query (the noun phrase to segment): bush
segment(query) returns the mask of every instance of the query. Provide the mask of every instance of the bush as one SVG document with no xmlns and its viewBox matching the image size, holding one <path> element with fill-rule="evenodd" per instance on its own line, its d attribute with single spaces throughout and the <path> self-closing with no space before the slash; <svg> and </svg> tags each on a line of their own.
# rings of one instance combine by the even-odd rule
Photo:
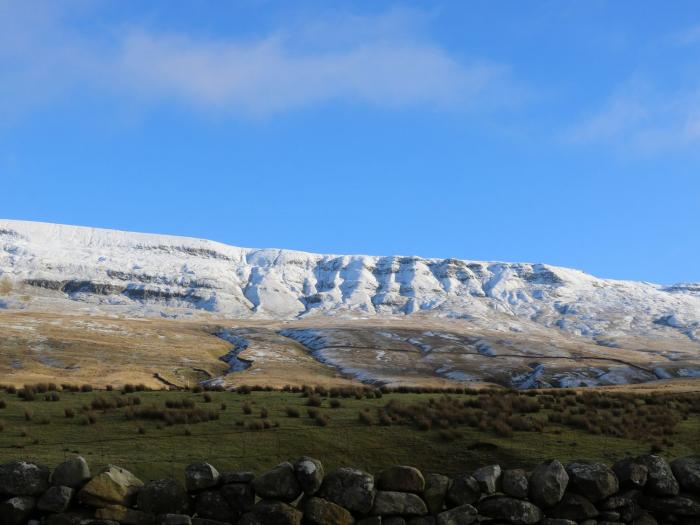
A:
<svg viewBox="0 0 700 525">
<path fill-rule="evenodd" d="M 261 419 L 265 419 L 268 418 L 268 411 L 266 408 L 262 408 L 260 412 L 260 417 Z"/>
<path fill-rule="evenodd" d="M 60 401 L 60 397 L 59 394 L 55 391 L 51 391 L 44 396 L 45 401 L 54 402 Z"/>
<path fill-rule="evenodd" d="M 19 390 L 17 396 L 26 401 L 32 401 L 36 400 L 36 391 L 33 387 L 29 385 L 25 385 L 23 389 Z"/>
<path fill-rule="evenodd" d="M 7 406 L 6 401 L 1 399 L 0 399 L 0 409 L 5 409 Z"/>
<path fill-rule="evenodd" d="M 315 418 L 315 423 L 319 426 L 320 426 L 324 427 L 328 425 L 330 421 L 330 418 L 326 415 L 318 414 Z"/>
<path fill-rule="evenodd" d="M 24 413 L 24 419 L 27 421 L 31 421 L 33 418 L 33 412 L 29 410 L 25 410 Z"/>
<path fill-rule="evenodd" d="M 212 402 L 212 398 L 213 399 L 210 393 L 206 392 L 203 394 L 203 398 L 206 403 L 208 403 Z"/>
<path fill-rule="evenodd" d="M 75 416 L 75 411 L 71 408 L 65 408 L 64 410 L 64 414 L 66 418 L 74 418 Z"/>
<path fill-rule="evenodd" d="M 341 403 L 340 400 L 336 399 L 331 399 L 330 403 L 330 407 L 334 409 L 340 408 L 341 407 Z"/>
<path fill-rule="evenodd" d="M 291 418 L 296 418 L 300 417 L 301 414 L 299 409 L 295 407 L 287 406 L 285 409 L 287 416 Z"/>
<path fill-rule="evenodd" d="M 364 424 L 369 426 L 373 425 L 373 421 L 370 412 L 360 411 L 358 414 L 358 418 L 360 422 Z"/>
<path fill-rule="evenodd" d="M 249 415 L 252 414 L 252 408 L 250 404 L 246 402 L 242 406 L 242 410 L 245 415 Z"/>
<path fill-rule="evenodd" d="M 320 407 L 322 404 L 322 398 L 317 394 L 312 394 L 308 396 L 308 399 L 306 404 L 309 406 L 316 407 Z"/>
<path fill-rule="evenodd" d="M 310 408 L 308 409 L 307 410 L 307 414 L 309 418 L 313 419 L 317 417 L 318 417 L 318 410 L 315 408 Z"/>
<path fill-rule="evenodd" d="M 90 384 L 82 384 L 80 388 L 81 392 L 85 393 L 92 392 L 93 390 L 93 386 Z"/>
</svg>

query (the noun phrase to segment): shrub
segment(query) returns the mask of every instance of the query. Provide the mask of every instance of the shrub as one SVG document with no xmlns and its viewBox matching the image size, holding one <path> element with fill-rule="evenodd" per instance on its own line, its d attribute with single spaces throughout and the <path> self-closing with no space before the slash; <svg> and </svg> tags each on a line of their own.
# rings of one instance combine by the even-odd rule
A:
<svg viewBox="0 0 700 525">
<path fill-rule="evenodd" d="M 82 384 L 80 388 L 81 392 L 85 393 L 92 392 L 93 390 L 93 386 L 90 384 Z"/>
<path fill-rule="evenodd" d="M 212 398 L 213 399 L 210 393 L 206 392 L 203 394 L 203 398 L 206 403 L 208 403 L 212 402 Z"/>
<path fill-rule="evenodd" d="M 313 419 L 317 417 L 318 415 L 319 414 L 317 409 L 315 408 L 309 408 L 308 410 L 307 408 L 307 413 L 308 417 Z"/>
<path fill-rule="evenodd" d="M 364 411 L 360 411 L 358 414 L 358 418 L 360 422 L 366 425 L 371 426 L 373 423 L 372 417 L 371 417 L 370 413 Z"/>
<path fill-rule="evenodd" d="M 0 432 L 3 432 L 5 429 L 5 423 L 2 421 L 0 421 Z"/>
<path fill-rule="evenodd" d="M 246 402 L 242 406 L 242 410 L 245 415 L 249 415 L 252 414 L 252 408 L 250 404 Z"/>
<path fill-rule="evenodd" d="M 261 419 L 265 419 L 268 418 L 268 411 L 266 408 L 262 408 L 260 412 L 260 417 Z"/>
<path fill-rule="evenodd" d="M 35 388 L 29 385 L 25 385 L 23 389 L 19 390 L 18 396 L 25 401 L 34 401 L 36 398 L 36 393 Z"/>
<path fill-rule="evenodd" d="M 225 411 L 227 408 L 227 407 L 226 403 L 222 402 L 220 405 L 220 409 L 221 411 Z"/>
<path fill-rule="evenodd" d="M 51 391 L 44 396 L 45 401 L 55 402 L 60 401 L 60 397 L 58 393 L 55 391 Z"/>
<path fill-rule="evenodd" d="M 27 421 L 31 421 L 33 418 L 33 412 L 29 410 L 25 410 L 24 413 L 24 419 Z"/>
<path fill-rule="evenodd" d="M 5 409 L 7 406 L 6 401 L 2 399 L 0 399 L 0 409 Z"/>
<path fill-rule="evenodd" d="M 340 400 L 336 399 L 331 399 L 330 403 L 330 407 L 334 409 L 340 408 L 341 407 L 341 403 Z"/>
<path fill-rule="evenodd" d="M 318 414 L 315 418 L 315 423 L 319 426 L 325 427 L 329 424 L 330 418 L 326 415 Z"/>
<path fill-rule="evenodd" d="M 143 426 L 139 425 L 137 430 L 140 435 L 144 435 L 146 434 L 146 430 Z"/>
<path fill-rule="evenodd" d="M 308 399 L 306 404 L 309 406 L 316 407 L 320 407 L 322 404 L 322 398 L 317 394 L 312 394 L 308 396 Z"/>
<path fill-rule="evenodd" d="M 168 400 L 164 403 L 166 407 L 172 409 L 192 409 L 196 406 L 192 399 L 183 398 L 178 400 Z"/>
<path fill-rule="evenodd" d="M 75 411 L 71 408 L 65 408 L 64 410 L 64 414 L 66 418 L 74 418 L 75 416 Z"/>
<path fill-rule="evenodd" d="M 291 418 L 296 418 L 300 417 L 301 414 L 299 409 L 295 407 L 287 406 L 285 409 L 287 416 Z"/>
<path fill-rule="evenodd" d="M 251 393 L 252 389 L 249 385 L 239 385 L 236 390 L 239 394 L 243 394 L 246 395 Z"/>
</svg>

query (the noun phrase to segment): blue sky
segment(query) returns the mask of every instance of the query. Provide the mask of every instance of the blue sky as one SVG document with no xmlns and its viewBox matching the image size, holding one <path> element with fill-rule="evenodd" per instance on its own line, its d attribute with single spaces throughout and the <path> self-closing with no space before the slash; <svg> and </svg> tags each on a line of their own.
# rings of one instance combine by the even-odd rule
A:
<svg viewBox="0 0 700 525">
<path fill-rule="evenodd" d="M 700 281 L 700 7 L 697 2 L 571 1 L 338 2 L 328 1 L 78 1 L 0 0 L 0 213 L 2 217 L 204 237 L 242 246 L 291 248 L 330 253 L 404 254 L 475 259 L 542 262 L 579 268 L 600 276 L 661 282 Z"/>
</svg>

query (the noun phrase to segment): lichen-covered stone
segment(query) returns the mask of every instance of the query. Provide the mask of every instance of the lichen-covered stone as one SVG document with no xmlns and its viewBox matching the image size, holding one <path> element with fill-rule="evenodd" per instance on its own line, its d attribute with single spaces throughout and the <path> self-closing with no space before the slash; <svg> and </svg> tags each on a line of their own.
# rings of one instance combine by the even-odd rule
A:
<svg viewBox="0 0 700 525">
<path fill-rule="evenodd" d="M 90 480 L 77 495 L 80 502 L 86 505 L 94 507 L 105 507 L 109 505 L 115 505 L 130 506 L 135 502 L 138 491 L 143 486 L 143 482 L 127 470 L 116 466 L 110 465 L 102 472 Z"/>
</svg>

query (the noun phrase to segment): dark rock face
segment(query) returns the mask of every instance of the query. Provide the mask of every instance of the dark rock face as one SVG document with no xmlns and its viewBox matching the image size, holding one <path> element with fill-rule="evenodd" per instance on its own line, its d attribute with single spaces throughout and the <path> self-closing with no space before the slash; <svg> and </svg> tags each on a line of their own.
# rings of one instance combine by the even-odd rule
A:
<svg viewBox="0 0 700 525">
<path fill-rule="evenodd" d="M 242 513 L 252 510 L 255 502 L 255 493 L 252 484 L 248 483 L 232 483 L 224 486 L 219 490 L 224 498 L 232 508 Z"/>
<path fill-rule="evenodd" d="M 578 494 L 570 493 L 566 493 L 558 504 L 552 508 L 545 511 L 548 517 L 567 519 L 578 521 L 596 517 L 598 515 L 598 511 L 594 505 L 586 498 Z"/>
<path fill-rule="evenodd" d="M 190 492 L 207 489 L 218 486 L 220 479 L 220 474 L 213 466 L 207 463 L 198 463 L 187 466 L 185 473 L 185 481 L 186 489 Z"/>
<path fill-rule="evenodd" d="M 218 491 L 213 490 L 200 492 L 197 496 L 195 506 L 197 515 L 207 519 L 211 519 L 224 522 L 232 522 L 237 519 L 239 514 L 233 509 Z"/>
<path fill-rule="evenodd" d="M 253 481 L 255 477 L 254 473 L 245 471 L 227 471 L 220 474 L 220 483 L 223 485 L 238 483 L 249 483 Z"/>
<path fill-rule="evenodd" d="M 471 505 L 465 504 L 451 509 L 438 514 L 436 521 L 438 525 L 468 525 L 477 521 L 478 515 L 477 509 Z"/>
<path fill-rule="evenodd" d="M 566 471 L 569 477 L 569 489 L 583 495 L 590 500 L 594 502 L 598 501 L 618 492 L 619 488 L 618 480 L 614 472 L 604 464 L 592 462 L 577 461 L 571 463 L 566 467 Z"/>
<path fill-rule="evenodd" d="M 481 492 L 478 482 L 470 475 L 463 475 L 454 479 L 447 493 L 447 501 L 448 505 L 453 507 L 468 504 L 473 504 L 479 500 Z"/>
<path fill-rule="evenodd" d="M 517 498 L 526 499 L 529 491 L 529 484 L 526 472 L 522 469 L 511 469 L 503 472 L 502 479 L 502 490 L 506 495 Z"/>
<path fill-rule="evenodd" d="M 648 478 L 645 486 L 645 490 L 657 496 L 676 496 L 679 492 L 679 486 L 678 482 L 673 475 L 671 468 L 663 457 L 655 455 L 647 455 L 638 457 L 637 461 L 645 466 L 648 471 Z"/>
<path fill-rule="evenodd" d="M 0 522 L 4 525 L 24 525 L 31 514 L 36 502 L 35 498 L 28 496 L 17 496 L 1 503 L 0 504 Z"/>
<path fill-rule="evenodd" d="M 253 485 L 256 493 L 263 499 L 278 500 L 289 503 L 295 500 L 301 494 L 302 490 L 301 486 L 298 481 L 292 464 L 288 462 L 284 462 L 254 480 Z"/>
<path fill-rule="evenodd" d="M 189 515 L 181 514 L 162 514 L 157 516 L 156 521 L 156 525 L 192 525 L 192 520 Z"/>
<path fill-rule="evenodd" d="M 495 493 L 501 489 L 501 481 L 502 471 L 500 465 L 490 465 L 477 469 L 473 474 L 474 479 L 478 482 L 480 489 L 483 494 L 490 495 Z"/>
<path fill-rule="evenodd" d="M 37 504 L 37 508 L 41 511 L 58 513 L 66 511 L 71 504 L 74 494 L 74 489 L 64 486 L 52 486 L 42 495 Z"/>
<path fill-rule="evenodd" d="M 280 502 L 270 502 L 262 501 L 255 505 L 253 510 L 243 516 L 238 525 L 301 525 L 302 513 L 290 505 Z"/>
<path fill-rule="evenodd" d="M 179 514 L 184 514 L 188 512 L 189 508 L 189 501 L 187 493 L 180 483 L 174 480 L 167 479 L 163 480 L 150 481 L 140 489 L 137 498 L 137 503 L 140 510 L 155 514 L 164 514 L 168 513 Z"/>
<path fill-rule="evenodd" d="M 376 480 L 377 486 L 380 490 L 419 493 L 423 492 L 425 488 L 425 479 L 422 473 L 418 469 L 408 466 L 395 466 L 384 470 L 378 474 Z"/>
<path fill-rule="evenodd" d="M 425 488 L 422 497 L 426 504 L 430 514 L 437 514 L 443 509 L 447 492 L 451 482 L 448 477 L 438 474 L 430 473 L 425 476 Z"/>
<path fill-rule="evenodd" d="M 542 512 L 538 507 L 531 503 L 526 501 L 508 497 L 495 496 L 483 500 L 477 505 L 479 513 L 491 518 L 501 519 L 517 525 L 529 525 L 537 523 L 542 519 Z"/>
<path fill-rule="evenodd" d="M 78 456 L 65 461 L 56 467 L 51 477 L 51 484 L 59 486 L 64 486 L 76 489 L 80 488 L 90 480 L 91 476 L 91 472 L 86 460 L 82 457 Z"/>
<path fill-rule="evenodd" d="M 671 468 L 674 475 L 678 481 L 682 489 L 689 492 L 700 493 L 700 456 L 696 456 L 694 457 L 681 458 L 674 460 L 671 464 Z"/>
<path fill-rule="evenodd" d="M 347 468 L 342 468 L 328 474 L 325 478 L 318 495 L 343 507 L 354 513 L 365 514 L 369 513 L 372 508 L 374 500 L 374 478 L 369 474 L 355 469 Z"/>
<path fill-rule="evenodd" d="M 646 466 L 638 461 L 634 458 L 626 458 L 616 462 L 613 466 L 613 470 L 618 478 L 621 487 L 624 488 L 632 489 L 644 487 L 647 481 L 648 474 L 648 470 Z"/>
<path fill-rule="evenodd" d="M 305 503 L 303 507 L 304 511 L 304 521 L 311 525 L 324 525 L 328 524 L 347 525 L 354 525 L 354 519 L 352 515 L 349 511 L 338 505 L 329 501 L 315 497 L 310 497 Z"/>
<path fill-rule="evenodd" d="M 424 501 L 418 496 L 414 494 L 405 492 L 385 491 L 377 491 L 371 513 L 376 515 L 389 516 L 395 515 L 402 516 L 418 516 L 427 514 L 427 507 Z"/>
<path fill-rule="evenodd" d="M 15 496 L 29 496 L 41 494 L 47 490 L 49 486 L 50 471 L 47 467 L 30 462 L 22 461 L 13 461 L 0 466 L 0 494 L 7 494 Z"/>
<path fill-rule="evenodd" d="M 323 466 L 319 460 L 305 456 L 297 460 L 294 464 L 293 468 L 298 482 L 305 495 L 314 495 L 320 488 L 325 474 Z"/>
<path fill-rule="evenodd" d="M 668 497 L 664 498 L 656 497 L 646 497 L 641 502 L 643 507 L 653 512 L 665 514 L 672 514 L 682 516 L 700 516 L 700 498 L 693 498 L 689 496 L 684 496 L 680 496 Z"/>
<path fill-rule="evenodd" d="M 536 467 L 531 476 L 529 482 L 529 486 L 530 496 L 534 503 L 543 508 L 547 508 L 555 505 L 562 499 L 569 481 L 569 477 L 563 465 L 557 460 L 552 460 L 543 463 Z"/>
</svg>

